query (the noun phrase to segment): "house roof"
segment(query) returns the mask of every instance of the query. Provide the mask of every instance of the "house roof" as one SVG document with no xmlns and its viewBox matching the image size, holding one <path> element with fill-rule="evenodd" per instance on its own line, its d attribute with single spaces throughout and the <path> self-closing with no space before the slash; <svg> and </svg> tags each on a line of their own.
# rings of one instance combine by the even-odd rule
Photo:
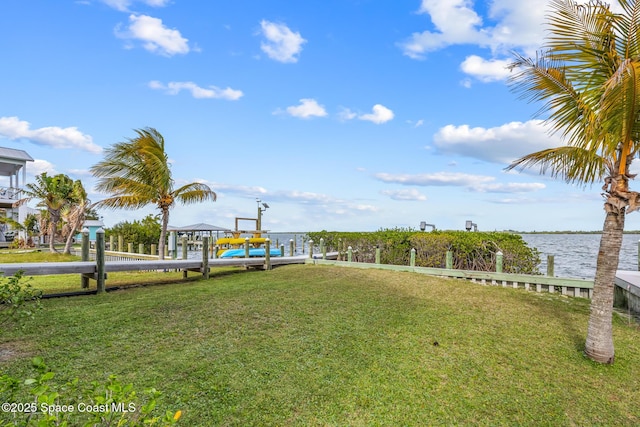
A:
<svg viewBox="0 0 640 427">
<path fill-rule="evenodd" d="M 26 151 L 17 149 L 13 149 L 4 147 L 0 147 L 0 158 L 15 160 L 28 161 L 35 161 Z"/>
<path fill-rule="evenodd" d="M 186 226 L 180 227 L 172 226 L 168 226 L 167 230 L 170 231 L 223 231 L 228 230 L 228 228 L 222 227 L 217 226 L 204 223 L 197 223 L 199 224 L 194 224 Z"/>
<path fill-rule="evenodd" d="M 104 224 L 102 220 L 85 220 L 83 224 L 83 227 L 104 227 Z"/>
<path fill-rule="evenodd" d="M 27 161 L 35 161 L 26 151 L 22 150 L 0 147 L 0 176 L 11 176 L 19 171 L 23 167 L 25 166 Z"/>
</svg>

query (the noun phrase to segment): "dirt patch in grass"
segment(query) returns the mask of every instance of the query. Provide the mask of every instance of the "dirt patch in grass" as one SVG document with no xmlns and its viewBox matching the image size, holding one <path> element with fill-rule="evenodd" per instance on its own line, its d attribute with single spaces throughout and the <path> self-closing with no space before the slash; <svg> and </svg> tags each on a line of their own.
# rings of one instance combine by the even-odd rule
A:
<svg viewBox="0 0 640 427">
<path fill-rule="evenodd" d="M 13 341 L 9 342 L 0 343 L 0 363 L 4 363 L 9 362 L 15 359 L 23 358 L 28 357 L 33 355 L 29 345 L 27 343 L 18 341 Z"/>
</svg>

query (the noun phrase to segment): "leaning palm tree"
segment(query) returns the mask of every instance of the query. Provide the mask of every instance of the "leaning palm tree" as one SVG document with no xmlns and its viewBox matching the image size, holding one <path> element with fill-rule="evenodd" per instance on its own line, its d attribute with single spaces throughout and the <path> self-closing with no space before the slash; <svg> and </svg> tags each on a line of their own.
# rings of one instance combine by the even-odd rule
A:
<svg viewBox="0 0 640 427">
<path fill-rule="evenodd" d="M 599 0 L 592 0 L 582 6 L 573 0 L 550 0 L 551 10 L 548 16 L 548 34 L 544 51 L 534 60 L 518 56 L 512 66 L 518 72 L 511 78 L 514 89 L 530 100 L 544 102 L 539 113 L 547 113 L 547 123 L 564 137 L 566 145 L 529 154 L 513 162 L 508 169 L 538 166 L 541 172 L 562 178 L 567 182 L 588 185 L 598 182 L 602 183 L 605 217 L 597 262 L 585 350 L 587 357 L 602 363 L 614 363 L 614 348 L 612 334 L 612 317 L 615 274 L 617 270 L 626 214 L 640 208 L 640 194 L 629 190 L 629 181 L 635 177 L 628 170 L 640 147 L 640 20 L 640 3 L 633 0 L 619 0 L 623 12 L 617 15 L 611 11 L 609 5 Z"/>
<path fill-rule="evenodd" d="M 95 188 L 111 196 L 96 203 L 96 207 L 131 209 L 139 209 L 153 203 L 161 211 L 162 225 L 158 248 L 159 258 L 163 259 L 170 210 L 176 201 L 187 204 L 209 200 L 216 201 L 216 194 L 207 185 L 200 183 L 191 183 L 175 189 L 165 149 L 165 142 L 163 136 L 153 128 L 135 129 L 137 137 L 116 144 L 105 150 L 105 158 L 90 169 L 93 174 L 99 180 Z"/>
<path fill-rule="evenodd" d="M 70 254 L 74 236 L 75 236 L 80 229 L 86 217 L 86 212 L 92 208 L 91 201 L 87 198 L 87 194 L 80 180 L 76 180 L 73 185 L 73 189 L 69 199 L 70 203 L 63 209 L 62 214 L 65 223 L 63 229 L 63 234 L 65 237 L 65 246 L 62 254 Z"/>
<path fill-rule="evenodd" d="M 24 204 L 34 199 L 39 199 L 37 206 L 46 210 L 49 218 L 48 224 L 49 236 L 49 248 L 51 252 L 57 252 L 54 245 L 56 236 L 61 218 L 61 212 L 64 207 L 68 205 L 73 189 L 73 181 L 67 176 L 63 174 L 59 174 L 51 177 L 45 172 L 35 177 L 35 183 L 27 183 L 21 192 L 26 196 L 14 203 L 16 207 Z"/>
</svg>

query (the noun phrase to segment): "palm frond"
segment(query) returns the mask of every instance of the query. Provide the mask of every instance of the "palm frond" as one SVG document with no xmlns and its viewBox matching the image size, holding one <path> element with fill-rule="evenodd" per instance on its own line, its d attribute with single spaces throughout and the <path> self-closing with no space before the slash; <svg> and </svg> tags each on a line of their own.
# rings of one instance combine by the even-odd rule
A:
<svg viewBox="0 0 640 427">
<path fill-rule="evenodd" d="M 173 194 L 178 201 L 184 204 L 188 204 L 201 202 L 209 200 L 216 201 L 218 195 L 213 191 L 212 191 L 208 185 L 201 183 L 190 183 L 175 190 Z"/>
<path fill-rule="evenodd" d="M 591 184 L 602 179 L 608 175 L 611 167 L 611 162 L 593 151 L 579 147 L 569 146 L 563 146 L 544 150 L 529 154 L 511 163 L 505 170 L 521 170 L 538 167 L 541 174 L 548 174 L 552 177 L 557 177 L 562 179 L 569 183 Z"/>
</svg>

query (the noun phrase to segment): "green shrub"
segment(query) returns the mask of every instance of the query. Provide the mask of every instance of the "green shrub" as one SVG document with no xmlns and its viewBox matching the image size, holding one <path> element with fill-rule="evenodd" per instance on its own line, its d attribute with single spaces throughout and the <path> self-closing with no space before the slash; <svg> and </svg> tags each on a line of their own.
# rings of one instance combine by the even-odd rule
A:
<svg viewBox="0 0 640 427">
<path fill-rule="evenodd" d="M 36 356 L 31 363 L 37 374 L 32 378 L 18 379 L 5 374 L 0 377 L 0 397 L 3 401 L 0 416 L 3 426 L 35 426 L 42 427 L 65 426 L 146 426 L 153 425 L 166 426 L 176 424 L 181 415 L 181 410 L 174 413 L 167 411 L 161 415 L 155 415 L 157 400 L 161 393 L 153 388 L 144 391 L 144 398 L 140 398 L 131 384 L 122 384 L 115 376 L 111 376 L 104 382 L 95 381 L 83 387 L 76 379 L 61 386 L 54 383 L 55 372 L 51 371 L 42 358 Z"/>
<path fill-rule="evenodd" d="M 151 245 L 158 245 L 159 239 L 161 232 L 161 225 L 158 217 L 150 214 L 145 217 L 142 221 L 135 220 L 131 223 L 126 221 L 116 224 L 113 228 L 105 230 L 105 238 L 108 239 L 112 236 L 117 239 L 118 236 L 123 236 L 123 241 L 127 243 L 133 243 L 136 248 L 138 244 L 143 244 L 146 248 L 150 248 Z"/>
<path fill-rule="evenodd" d="M 404 229 L 386 229 L 375 232 L 330 232 L 324 231 L 307 233 L 317 246 L 322 238 L 328 251 L 338 251 L 343 259 L 348 247 L 352 247 L 353 252 L 352 261 L 357 262 L 374 262 L 376 248 L 380 248 L 381 264 L 409 265 L 411 248 L 416 249 L 416 266 L 445 268 L 447 251 L 451 251 L 453 256 L 453 268 L 480 271 L 495 271 L 497 252 L 503 252 L 503 271 L 509 273 L 539 274 L 537 266 L 541 264 L 538 249 L 528 247 L 520 235 L 510 233 L 498 232 L 435 231 L 431 232 L 420 232 Z"/>
<path fill-rule="evenodd" d="M 14 276 L 6 277 L 0 277 L 0 325 L 11 320 L 20 323 L 34 316 L 36 311 L 42 309 L 40 301 L 42 295 L 42 291 L 33 288 L 30 283 L 30 279 L 23 280 L 22 272 L 18 272 Z"/>
</svg>

